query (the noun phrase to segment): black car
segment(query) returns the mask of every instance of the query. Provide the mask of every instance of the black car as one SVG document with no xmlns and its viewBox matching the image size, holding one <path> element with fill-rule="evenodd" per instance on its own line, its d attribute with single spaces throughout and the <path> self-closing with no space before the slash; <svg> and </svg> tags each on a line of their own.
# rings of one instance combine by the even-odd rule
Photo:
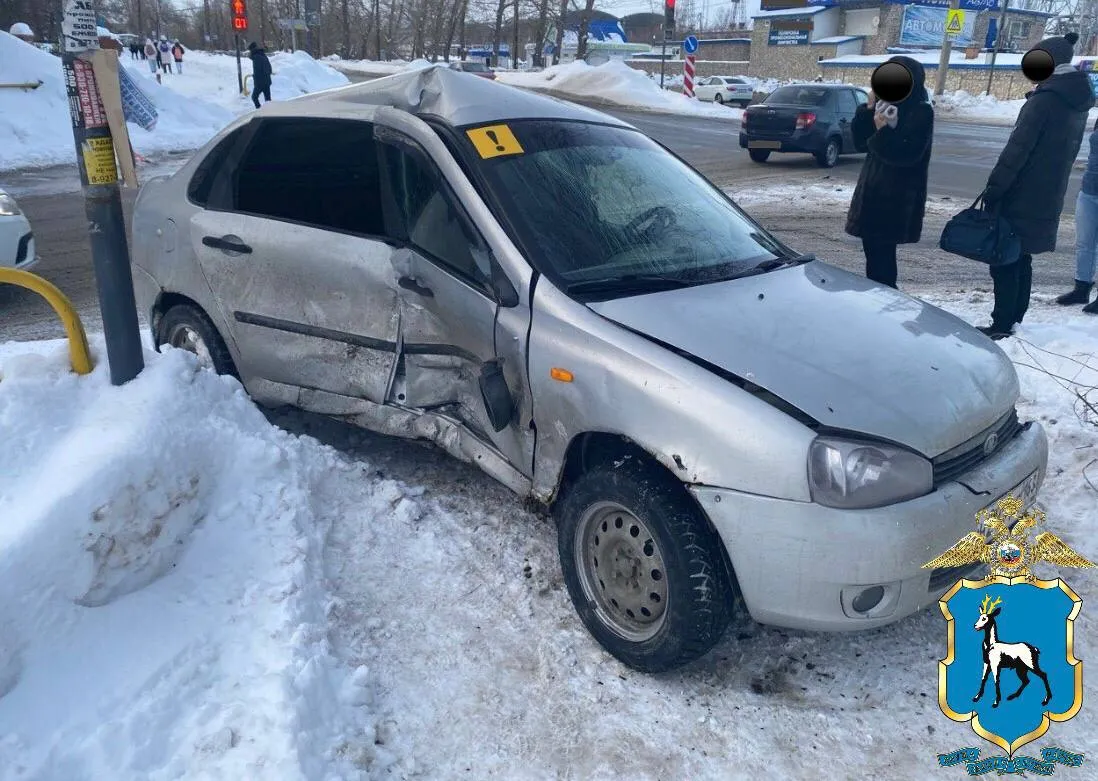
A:
<svg viewBox="0 0 1098 781">
<path fill-rule="evenodd" d="M 868 102 L 867 92 L 851 86 L 807 83 L 779 87 L 762 102 L 745 110 L 738 145 L 748 150 L 752 160 L 761 163 L 766 161 L 772 152 L 793 152 L 814 154 L 820 167 L 835 166 L 840 154 L 855 152 L 851 124 L 857 107 Z"/>
</svg>

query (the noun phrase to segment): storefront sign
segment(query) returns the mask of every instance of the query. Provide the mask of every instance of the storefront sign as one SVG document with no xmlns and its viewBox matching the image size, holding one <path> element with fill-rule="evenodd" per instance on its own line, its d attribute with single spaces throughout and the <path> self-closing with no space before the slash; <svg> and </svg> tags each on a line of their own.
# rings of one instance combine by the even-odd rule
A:
<svg viewBox="0 0 1098 781">
<path fill-rule="evenodd" d="M 904 10 L 899 42 L 903 46 L 917 46 L 940 47 L 946 30 L 948 7 L 932 7 L 920 5 L 909 5 Z M 949 37 L 955 47 L 963 47 L 972 43 L 976 24 L 976 14 L 966 14 L 963 24 L 963 31 Z"/>
<path fill-rule="evenodd" d="M 959 9 L 976 11 L 983 10 L 997 10 L 999 7 L 999 0 L 960 0 L 959 5 Z M 884 2 L 891 4 L 909 5 L 907 6 L 915 5 L 940 8 L 949 8 L 950 4 L 949 0 L 884 0 Z"/>
<path fill-rule="evenodd" d="M 769 31 L 768 44 L 772 46 L 795 45 L 807 45 L 809 42 L 810 31 L 803 29 L 775 29 L 771 28 Z"/>
</svg>

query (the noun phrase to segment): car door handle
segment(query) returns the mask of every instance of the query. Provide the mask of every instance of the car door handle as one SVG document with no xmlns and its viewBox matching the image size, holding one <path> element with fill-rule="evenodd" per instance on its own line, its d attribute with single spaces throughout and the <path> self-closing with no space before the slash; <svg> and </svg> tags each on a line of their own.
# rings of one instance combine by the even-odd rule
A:
<svg viewBox="0 0 1098 781">
<path fill-rule="evenodd" d="M 207 236 L 203 237 L 202 242 L 205 246 L 221 250 L 227 253 L 244 254 L 248 254 L 252 253 L 252 248 L 248 245 L 242 242 L 238 237 L 228 235 L 223 237 Z"/>
<path fill-rule="evenodd" d="M 426 297 L 433 297 L 433 291 L 428 287 L 420 285 L 414 277 L 403 276 L 398 279 L 398 283 L 400 287 L 411 291 L 419 295 Z"/>
</svg>

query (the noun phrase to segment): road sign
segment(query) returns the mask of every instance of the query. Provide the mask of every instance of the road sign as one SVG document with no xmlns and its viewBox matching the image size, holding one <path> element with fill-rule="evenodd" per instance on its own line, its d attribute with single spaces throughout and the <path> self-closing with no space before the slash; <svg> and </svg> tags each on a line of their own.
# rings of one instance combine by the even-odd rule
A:
<svg viewBox="0 0 1098 781">
<path fill-rule="evenodd" d="M 278 19 L 278 25 L 280 29 L 286 30 L 307 31 L 308 27 L 306 20 L 300 19 Z"/>
<path fill-rule="evenodd" d="M 965 11 L 958 9 L 950 9 L 947 13 L 946 27 L 945 27 L 947 35 L 951 39 L 963 33 L 964 31 Z"/>
<path fill-rule="evenodd" d="M 686 54 L 692 54 L 696 53 L 699 47 L 699 42 L 695 35 L 688 35 L 683 42 L 683 49 Z"/>
</svg>

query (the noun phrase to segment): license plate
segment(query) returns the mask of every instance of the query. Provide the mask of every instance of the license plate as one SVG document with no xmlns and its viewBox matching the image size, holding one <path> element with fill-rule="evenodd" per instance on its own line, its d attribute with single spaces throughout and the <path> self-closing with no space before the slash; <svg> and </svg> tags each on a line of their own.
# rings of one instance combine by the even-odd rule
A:
<svg viewBox="0 0 1098 781">
<path fill-rule="evenodd" d="M 781 149 L 781 141 L 748 141 L 748 149 Z"/>
<path fill-rule="evenodd" d="M 1022 507 L 1023 511 L 1030 509 L 1036 502 L 1039 489 L 1039 470 L 1035 470 L 1007 493 L 1000 496 L 993 502 L 985 507 L 986 511 L 993 513 L 998 511 L 997 503 L 1008 495 L 1012 495 L 1023 503 Z M 1013 526 L 1013 520 L 1005 519 L 1009 526 Z"/>
</svg>

